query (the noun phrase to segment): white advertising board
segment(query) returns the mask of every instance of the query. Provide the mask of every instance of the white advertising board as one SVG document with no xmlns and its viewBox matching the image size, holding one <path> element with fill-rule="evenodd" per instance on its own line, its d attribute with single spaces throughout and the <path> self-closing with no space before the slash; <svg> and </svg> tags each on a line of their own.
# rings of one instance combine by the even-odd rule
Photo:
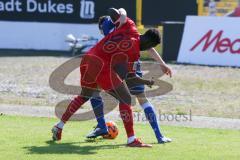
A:
<svg viewBox="0 0 240 160">
<path fill-rule="evenodd" d="M 28 22 L 20 22 L 0 21 L 0 37 L 1 41 L 0 46 L 1 49 L 22 49 L 45 50 L 55 50 L 64 51 L 69 50 L 69 47 L 65 40 L 66 35 L 70 33 L 77 37 L 81 37 L 83 35 L 91 36 L 100 40 L 102 37 L 98 29 L 98 24 L 77 24 L 55 23 L 50 23 Z"/>
<path fill-rule="evenodd" d="M 186 20 L 182 41 L 178 56 L 177 62 L 183 63 L 200 64 L 207 65 L 230 66 L 236 66 L 240 67 L 240 18 L 220 17 L 206 17 L 188 16 Z"/>
</svg>

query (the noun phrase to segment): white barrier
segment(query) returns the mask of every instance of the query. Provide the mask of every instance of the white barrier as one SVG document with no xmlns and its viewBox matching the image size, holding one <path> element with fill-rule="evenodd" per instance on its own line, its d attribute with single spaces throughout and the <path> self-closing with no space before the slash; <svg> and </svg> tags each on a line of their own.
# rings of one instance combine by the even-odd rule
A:
<svg viewBox="0 0 240 160">
<path fill-rule="evenodd" d="M 1 38 L 0 48 L 5 49 L 22 49 L 45 50 L 55 50 L 64 51 L 69 50 L 69 47 L 65 41 L 65 38 L 67 34 L 71 33 L 76 36 L 79 37 L 82 35 L 92 36 L 96 38 L 101 39 L 102 37 L 98 29 L 97 24 L 75 24 L 53 23 L 49 23 L 27 22 L 20 22 L 0 21 L 0 40 Z"/>
<path fill-rule="evenodd" d="M 240 18 L 218 17 L 206 17 L 188 16 L 186 20 L 182 41 L 178 56 L 177 62 L 183 63 L 187 63 L 208 65 L 231 66 L 240 66 Z"/>
</svg>

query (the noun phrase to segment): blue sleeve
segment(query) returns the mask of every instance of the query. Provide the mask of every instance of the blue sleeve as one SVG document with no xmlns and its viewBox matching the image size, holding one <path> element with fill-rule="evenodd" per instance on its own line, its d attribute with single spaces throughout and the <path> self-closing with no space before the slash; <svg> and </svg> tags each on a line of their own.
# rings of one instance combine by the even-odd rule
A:
<svg viewBox="0 0 240 160">
<path fill-rule="evenodd" d="M 113 23 L 110 19 L 106 19 L 103 23 L 102 26 L 103 32 L 105 36 L 109 34 L 110 33 L 113 28 L 114 30 L 115 25 Z"/>
</svg>

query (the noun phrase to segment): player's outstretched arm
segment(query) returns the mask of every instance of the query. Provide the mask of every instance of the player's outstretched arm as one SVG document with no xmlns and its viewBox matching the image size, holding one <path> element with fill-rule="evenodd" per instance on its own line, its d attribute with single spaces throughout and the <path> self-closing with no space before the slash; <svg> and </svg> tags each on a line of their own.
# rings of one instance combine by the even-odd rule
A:
<svg viewBox="0 0 240 160">
<path fill-rule="evenodd" d="M 126 80 L 128 84 L 133 85 L 131 86 L 141 85 L 143 84 L 149 86 L 151 89 L 152 85 L 154 85 L 154 81 L 153 78 L 150 80 L 144 79 L 140 77 L 136 76 L 136 74 L 134 73 L 129 73 Z"/>
<path fill-rule="evenodd" d="M 159 54 L 154 48 L 150 48 L 148 51 L 150 57 L 152 58 L 159 63 L 162 70 L 165 74 L 170 76 L 171 78 L 172 76 L 172 71 L 170 67 L 165 63 Z"/>
<path fill-rule="evenodd" d="M 149 48 L 151 49 L 147 50 L 149 54 L 149 56 L 159 63 L 163 65 L 165 64 L 165 63 L 161 57 L 155 49 L 156 48 Z"/>
</svg>

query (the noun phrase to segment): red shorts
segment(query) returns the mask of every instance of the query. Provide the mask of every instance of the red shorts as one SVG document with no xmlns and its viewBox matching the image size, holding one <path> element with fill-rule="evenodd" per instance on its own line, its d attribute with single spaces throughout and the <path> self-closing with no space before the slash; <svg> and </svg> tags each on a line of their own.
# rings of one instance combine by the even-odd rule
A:
<svg viewBox="0 0 240 160">
<path fill-rule="evenodd" d="M 94 60 L 90 55 L 90 58 L 83 58 L 83 59 L 80 66 L 81 78 L 81 86 L 83 87 L 95 89 L 99 87 L 107 91 L 114 89 L 120 86 L 121 83 L 122 85 L 122 79 L 112 70 L 110 68 L 107 64 L 106 67 L 100 58 L 99 60 L 94 58 Z"/>
</svg>

